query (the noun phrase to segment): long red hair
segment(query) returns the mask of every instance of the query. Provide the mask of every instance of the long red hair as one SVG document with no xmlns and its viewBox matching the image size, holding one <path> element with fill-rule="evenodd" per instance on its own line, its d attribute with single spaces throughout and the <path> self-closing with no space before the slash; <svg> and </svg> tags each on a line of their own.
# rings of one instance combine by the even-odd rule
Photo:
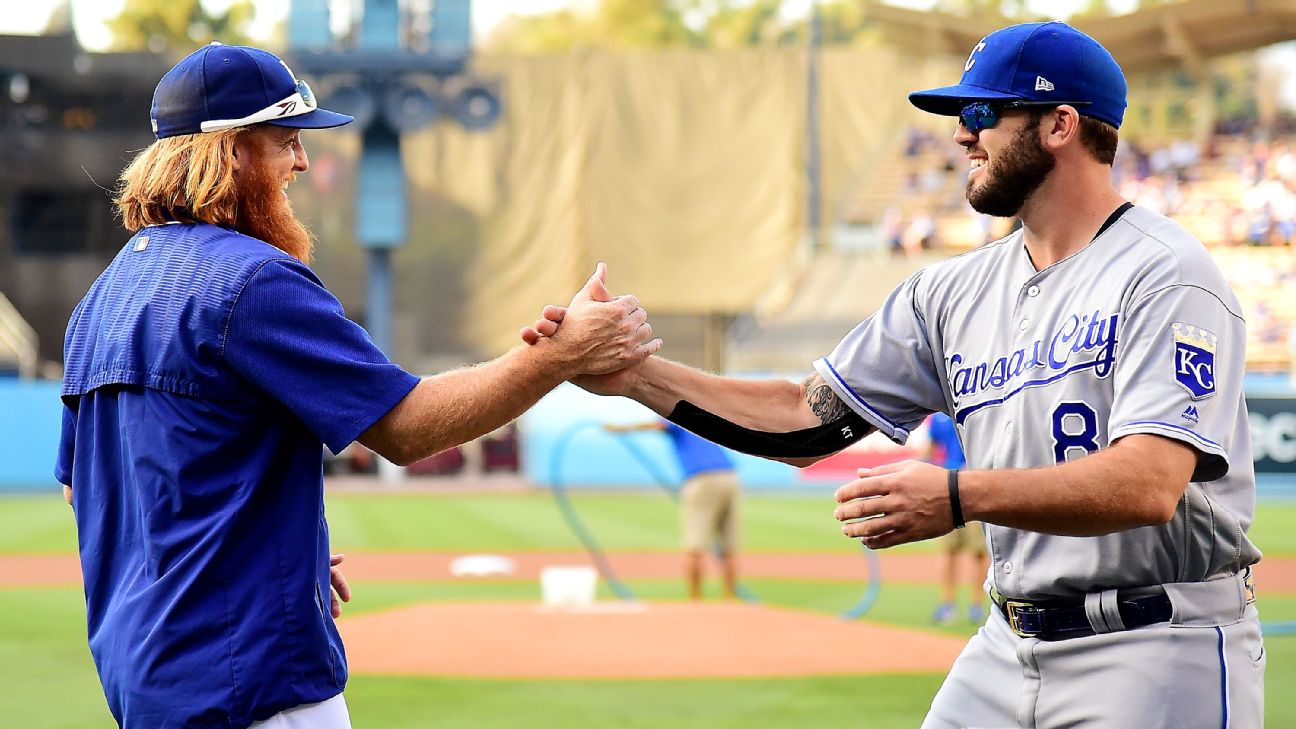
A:
<svg viewBox="0 0 1296 729">
<path fill-rule="evenodd" d="M 125 228 L 133 233 L 146 226 L 175 222 L 234 226 L 238 216 L 238 198 L 233 166 L 235 141 L 245 128 L 161 138 L 139 153 L 121 173 L 114 201 Z"/>
</svg>

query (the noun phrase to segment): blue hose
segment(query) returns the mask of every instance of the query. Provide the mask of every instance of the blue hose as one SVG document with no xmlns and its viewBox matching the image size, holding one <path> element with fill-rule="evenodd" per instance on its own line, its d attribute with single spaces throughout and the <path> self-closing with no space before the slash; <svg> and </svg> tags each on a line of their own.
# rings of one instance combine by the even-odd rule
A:
<svg viewBox="0 0 1296 729">
<path fill-rule="evenodd" d="M 587 528 L 569 499 L 560 477 L 562 461 L 568 446 L 576 434 L 591 427 L 602 427 L 599 423 L 591 421 L 582 421 L 560 437 L 555 445 L 550 464 L 550 480 L 552 492 L 568 525 L 576 535 L 592 559 L 600 576 L 616 596 L 622 600 L 631 601 L 636 599 L 634 593 L 615 573 L 597 541 Z"/>
<path fill-rule="evenodd" d="M 570 444 L 577 434 L 593 428 L 603 430 L 603 423 L 587 420 L 577 422 L 556 440 L 550 460 L 550 482 L 554 496 L 567 523 L 590 555 L 601 577 L 617 597 L 623 600 L 635 600 L 635 594 L 615 573 L 597 541 L 579 516 L 563 485 L 562 474 L 563 459 Z M 869 565 L 869 582 L 865 593 L 856 604 L 841 614 L 844 620 L 854 620 L 864 615 L 877 600 L 881 587 L 880 563 L 876 553 L 861 545 Z M 678 502 L 680 490 L 668 476 L 658 469 L 656 462 L 628 438 L 616 438 L 617 442 L 647 471 L 650 476 L 674 501 Z M 735 589 L 739 598 L 748 603 L 759 603 L 757 596 L 740 582 Z"/>
<path fill-rule="evenodd" d="M 864 595 L 851 607 L 840 614 L 841 619 L 851 621 L 859 619 L 871 609 L 879 597 L 881 589 L 881 569 L 880 560 L 876 552 L 868 548 L 861 541 L 861 548 L 864 553 L 868 563 L 869 581 Z"/>
</svg>

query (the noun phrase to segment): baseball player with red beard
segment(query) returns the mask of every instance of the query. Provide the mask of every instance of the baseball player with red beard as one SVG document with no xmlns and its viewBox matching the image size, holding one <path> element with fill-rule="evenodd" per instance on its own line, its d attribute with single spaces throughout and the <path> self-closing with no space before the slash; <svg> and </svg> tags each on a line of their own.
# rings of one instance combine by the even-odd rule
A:
<svg viewBox="0 0 1296 729">
<path fill-rule="evenodd" d="M 74 310 L 66 334 L 63 431 L 55 471 L 75 512 L 85 588 L 90 648 L 111 712 L 122 727 L 345 729 L 351 725 L 342 693 L 349 674 L 335 620 L 350 592 L 330 553 L 322 480 L 322 445 L 336 453 L 355 440 L 404 465 L 501 427 L 569 376 L 619 370 L 660 348 L 634 296 L 611 297 L 602 264 L 571 303 L 575 325 L 539 347 L 521 347 L 483 365 L 420 379 L 381 353 L 310 269 L 311 237 L 293 213 L 284 188 L 309 166 L 300 130 L 341 126 L 352 118 L 316 107 L 311 90 L 276 57 L 260 49 L 214 44 L 192 53 L 164 76 L 155 92 L 152 117 L 157 140 L 125 169 L 116 203 L 131 238 Z"/>
<path fill-rule="evenodd" d="M 876 429 L 899 443 L 932 411 L 951 414 L 967 454 L 967 470 L 951 471 L 913 460 L 868 470 L 836 492 L 843 533 L 879 549 L 936 537 L 974 520 L 984 522 L 991 565 L 986 586 L 996 607 L 956 661 L 923 722 L 924 729 L 1039 727 L 1218 729 L 1262 726 L 1265 658 L 1249 568 L 1261 555 L 1246 535 L 1254 514 L 1255 486 L 1243 389 L 1245 326 L 1237 300 L 1203 245 L 1174 221 L 1123 200 L 1111 184 L 1111 166 L 1126 105 L 1126 81 L 1117 63 L 1101 45 L 1064 23 L 1019 24 L 990 34 L 972 49 L 959 84 L 911 94 L 914 106 L 958 119 L 954 140 L 970 160 L 967 200 L 981 213 L 1020 217 L 1023 227 L 1002 240 L 919 271 L 895 290 L 880 309 L 850 332 L 803 383 L 740 380 L 709 375 L 657 357 L 615 374 L 575 379 L 590 391 L 632 397 L 679 424 L 729 447 L 798 464 L 812 463 Z M 549 307 L 522 338 L 537 343 L 566 326 L 562 307 Z"/>
</svg>

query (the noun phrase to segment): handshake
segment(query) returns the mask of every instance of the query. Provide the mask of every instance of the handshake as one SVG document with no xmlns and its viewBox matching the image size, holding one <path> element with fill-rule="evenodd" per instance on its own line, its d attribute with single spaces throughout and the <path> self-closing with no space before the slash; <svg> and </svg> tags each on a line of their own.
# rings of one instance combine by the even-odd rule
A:
<svg viewBox="0 0 1296 729">
<path fill-rule="evenodd" d="M 637 366 L 664 346 L 662 340 L 654 337 L 646 313 L 634 295 L 613 296 L 606 287 L 607 266 L 600 262 L 593 274 L 566 307 L 551 305 L 545 307 L 534 325 L 520 329 L 521 339 L 530 347 L 547 349 L 547 355 L 566 377 L 586 390 L 603 395 L 625 395 Z"/>
</svg>

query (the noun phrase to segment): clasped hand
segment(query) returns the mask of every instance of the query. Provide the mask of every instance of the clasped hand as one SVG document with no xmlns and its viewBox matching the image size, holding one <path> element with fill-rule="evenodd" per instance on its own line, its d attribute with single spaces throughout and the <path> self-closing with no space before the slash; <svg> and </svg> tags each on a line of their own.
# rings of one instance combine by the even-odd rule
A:
<svg viewBox="0 0 1296 729">
<path fill-rule="evenodd" d="M 860 538 L 864 545 L 874 550 L 937 537 L 954 529 L 950 504 L 946 469 L 917 460 L 907 460 L 871 469 L 857 469 L 858 478 L 840 487 L 836 492 L 837 505 L 834 515 L 842 524 L 842 531 L 846 536 Z"/>
<path fill-rule="evenodd" d="M 613 296 L 606 286 L 606 264 L 599 263 L 594 274 L 566 307 L 551 305 L 544 307 L 541 316 L 534 325 L 520 329 L 520 336 L 527 345 L 535 346 L 545 340 L 552 340 L 554 344 L 566 343 L 576 356 L 574 383 L 601 394 L 618 394 L 627 373 L 662 347 L 662 339 L 654 337 L 646 313 L 634 295 Z"/>
</svg>

